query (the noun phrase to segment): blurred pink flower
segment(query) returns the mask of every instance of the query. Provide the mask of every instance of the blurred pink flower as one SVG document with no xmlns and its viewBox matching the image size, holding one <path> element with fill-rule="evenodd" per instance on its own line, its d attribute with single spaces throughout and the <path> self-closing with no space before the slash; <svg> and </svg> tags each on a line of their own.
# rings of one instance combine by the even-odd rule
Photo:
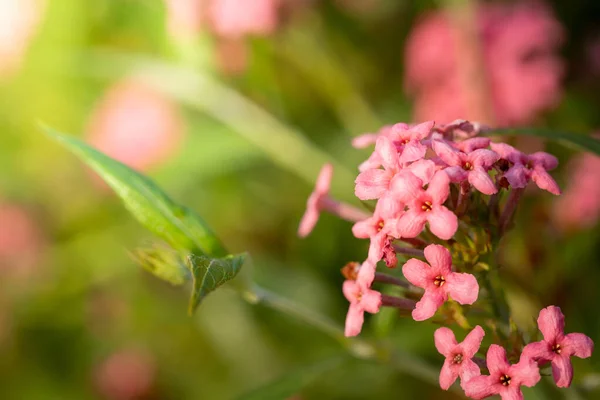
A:
<svg viewBox="0 0 600 400">
<path fill-rule="evenodd" d="M 194 36 L 200 31 L 204 23 L 205 16 L 204 13 L 206 0 L 165 0 L 165 4 L 167 13 L 167 29 L 172 36 L 185 38 Z"/>
<path fill-rule="evenodd" d="M 426 15 L 415 27 L 408 40 L 405 54 L 406 64 L 406 90 L 415 97 L 415 120 L 435 120 L 445 123 L 458 118 L 474 119 L 498 125 L 511 125 L 529 122 L 540 112 L 555 105 L 561 97 L 560 82 L 564 66 L 556 53 L 563 36 L 562 28 L 553 16 L 550 9 L 541 2 L 530 2 L 513 5 L 485 4 L 477 6 L 475 12 L 476 26 L 463 26 L 450 15 L 442 12 Z M 472 76 L 471 71 L 479 56 L 484 67 L 473 70 L 481 73 L 482 77 Z M 480 103 L 485 99 L 489 101 L 490 111 Z M 476 40 L 469 40 L 470 28 Z"/>
<path fill-rule="evenodd" d="M 126 349 L 115 353 L 101 363 L 97 368 L 95 372 L 95 380 L 97 388 L 101 394 L 107 398 L 114 400 L 128 400 L 141 398 L 149 393 L 155 379 L 156 371 L 156 367 L 155 362 L 149 354 L 131 349 Z"/>
<path fill-rule="evenodd" d="M 0 0 L 0 76 L 9 75 L 18 68 L 27 49 L 28 45 L 38 26 L 44 9 L 44 2 L 41 0 Z"/>
<path fill-rule="evenodd" d="M 101 151 L 118 160 L 134 168 L 142 171 L 163 162 L 175 153 L 183 137 L 183 125 L 175 105 L 159 93 L 141 83 L 129 79 L 116 84 L 110 88 L 93 112 L 90 118 L 87 133 L 89 142 Z"/>
<path fill-rule="evenodd" d="M 13 276 L 28 276 L 32 273 L 40 259 L 44 243 L 44 239 L 42 231 L 38 223 L 26 209 L 18 205 L 5 203 L 0 205 L 0 275 L 7 274 Z"/>
<path fill-rule="evenodd" d="M 306 210 L 300 222 L 298 230 L 298 236 L 305 237 L 310 234 L 318 221 L 321 212 L 329 197 L 329 193 L 333 172 L 333 166 L 328 163 L 323 166 L 317 179 L 314 190 L 308 198 Z"/>
<path fill-rule="evenodd" d="M 237 39 L 247 35 L 256 35 L 263 36 L 271 34 L 277 28 L 278 18 L 278 9 L 280 4 L 279 0 L 252 0 L 251 2 L 247 0 L 212 0 L 209 7 L 208 12 L 213 31 L 219 36 L 231 39 Z"/>
<path fill-rule="evenodd" d="M 582 229 L 594 226 L 598 221 L 600 217 L 600 176 L 598 173 L 600 170 L 600 157 L 589 153 L 584 153 L 576 158 L 570 166 L 570 173 L 569 184 L 563 194 L 555 200 L 553 211 L 553 218 L 561 229 L 565 230 Z"/>
</svg>

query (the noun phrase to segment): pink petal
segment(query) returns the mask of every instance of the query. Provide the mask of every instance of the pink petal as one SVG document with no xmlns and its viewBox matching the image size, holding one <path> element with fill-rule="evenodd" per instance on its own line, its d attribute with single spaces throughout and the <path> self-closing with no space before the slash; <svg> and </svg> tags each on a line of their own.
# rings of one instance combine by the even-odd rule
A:
<svg viewBox="0 0 600 400">
<path fill-rule="evenodd" d="M 438 171 L 432 178 L 426 191 L 431 197 L 434 204 L 442 204 L 447 198 L 449 194 L 449 190 L 450 180 L 448 175 L 443 171 Z"/>
<path fill-rule="evenodd" d="M 570 387 L 573 377 L 573 368 L 569 356 L 558 355 L 554 357 L 551 363 L 553 377 L 555 382 L 558 387 Z"/>
<path fill-rule="evenodd" d="M 382 196 L 387 191 L 392 175 L 391 171 L 386 171 L 379 169 L 372 169 L 360 173 L 356 179 L 355 194 L 359 199 L 364 200 L 376 199 Z"/>
<path fill-rule="evenodd" d="M 404 211 L 405 205 L 396 198 L 391 192 L 388 192 L 382 196 L 377 203 L 375 213 L 385 220 L 390 219 L 396 218 L 402 215 Z"/>
<path fill-rule="evenodd" d="M 469 397 L 475 399 L 482 399 L 498 393 L 498 387 L 495 383 L 495 378 L 488 376 L 477 376 L 465 382 L 461 382 L 461 387 L 465 390 L 465 394 Z"/>
<path fill-rule="evenodd" d="M 431 132 L 435 124 L 435 121 L 427 121 L 409 128 L 410 134 L 410 139 L 414 140 L 418 140 L 425 139 Z"/>
<path fill-rule="evenodd" d="M 525 155 L 511 146 L 507 144 L 503 143 L 490 143 L 491 150 L 499 154 L 500 158 L 505 159 L 513 163 L 523 163 L 525 160 Z"/>
<path fill-rule="evenodd" d="M 510 367 L 506 356 L 506 352 L 504 348 L 496 344 L 492 344 L 489 348 L 486 357 L 486 364 L 491 376 L 497 375 L 501 373 L 505 373 Z"/>
<path fill-rule="evenodd" d="M 404 165 L 404 164 L 422 159 L 426 155 L 427 147 L 420 143 L 415 141 L 412 141 L 405 145 L 399 158 L 399 162 Z"/>
<path fill-rule="evenodd" d="M 410 259 L 403 265 L 402 270 L 403 274 L 408 281 L 412 284 L 418 287 L 425 288 L 429 287 L 430 281 L 431 270 L 430 266 L 426 263 L 422 261 L 421 261 L 414 258 Z"/>
<path fill-rule="evenodd" d="M 446 290 L 452 299 L 461 304 L 472 304 L 478 299 L 479 287 L 476 279 L 472 274 L 464 273 L 452 273 L 446 276 Z"/>
<path fill-rule="evenodd" d="M 316 225 L 318 221 L 319 217 L 319 211 L 315 208 L 309 206 L 306 210 L 300 222 L 298 230 L 298 236 L 302 238 L 308 236 L 312 231 Z"/>
<path fill-rule="evenodd" d="M 432 244 L 427 246 L 424 250 L 424 254 L 431 267 L 435 274 L 447 275 L 451 273 L 452 263 L 452 258 L 449 250 L 441 245 Z"/>
<path fill-rule="evenodd" d="M 427 220 L 427 215 L 423 212 L 415 210 L 408 210 L 398 219 L 397 226 L 397 231 L 401 237 L 408 238 L 413 238 L 419 235 L 422 231 Z"/>
<path fill-rule="evenodd" d="M 451 166 L 462 166 L 462 160 L 460 156 L 460 152 L 455 149 L 448 144 L 444 142 L 440 141 L 433 141 L 432 144 L 433 149 L 438 156 L 446 163 Z"/>
<path fill-rule="evenodd" d="M 499 393 L 501 397 L 502 400 L 524 400 L 524 396 L 519 386 L 511 385 L 505 388 L 503 386 Z"/>
<path fill-rule="evenodd" d="M 480 347 L 484 336 L 485 336 L 485 331 L 478 324 L 474 329 L 470 331 L 461 344 L 462 351 L 465 357 L 470 359 L 476 354 Z"/>
<path fill-rule="evenodd" d="M 538 367 L 536 362 L 529 358 L 521 356 L 519 363 L 512 365 L 509 369 L 507 373 L 514 380 L 515 386 L 522 385 L 529 387 L 533 387 L 539 382 L 541 378 Z"/>
<path fill-rule="evenodd" d="M 439 307 L 446 301 L 446 297 L 442 291 L 436 290 L 426 290 L 426 291 L 420 301 L 418 301 L 415 308 L 412 312 L 412 316 L 415 321 L 423 321 L 432 317 L 436 312 Z"/>
<path fill-rule="evenodd" d="M 555 195 L 560 195 L 561 191 L 555 180 L 541 167 L 536 167 L 532 172 L 531 176 L 532 180 L 536 183 L 539 188 L 547 191 Z"/>
<path fill-rule="evenodd" d="M 563 355 L 565 353 L 576 356 L 580 358 L 586 358 L 591 357 L 594 347 L 594 343 L 591 338 L 583 334 L 579 333 L 572 333 L 567 335 L 566 334 L 560 344 L 564 349 Z"/>
<path fill-rule="evenodd" d="M 423 184 L 428 184 L 435 173 L 436 167 L 435 163 L 433 161 L 429 160 L 422 159 L 415 162 L 411 164 L 408 168 L 411 172 L 421 180 Z"/>
<path fill-rule="evenodd" d="M 398 200 L 404 203 L 409 203 L 418 197 L 423 192 L 422 188 L 423 182 L 409 170 L 403 170 L 395 175 L 391 181 L 389 186 L 391 191 Z"/>
<path fill-rule="evenodd" d="M 434 334 L 434 340 L 435 346 L 438 352 L 446 357 L 452 354 L 453 350 L 458 344 L 455 338 L 455 336 L 452 330 L 446 327 L 441 327 L 436 330 Z"/>
<path fill-rule="evenodd" d="M 382 298 L 381 293 L 370 289 L 366 289 L 362 291 L 362 296 L 360 302 L 360 306 L 365 310 L 372 314 L 379 312 L 380 306 L 381 308 Z"/>
<path fill-rule="evenodd" d="M 461 367 L 459 373 L 461 380 L 461 387 L 465 383 L 474 378 L 481 375 L 481 370 L 479 366 L 474 362 L 470 359 L 462 361 Z"/>
<path fill-rule="evenodd" d="M 377 262 L 383 257 L 385 243 L 388 235 L 384 232 L 379 232 L 379 233 L 371 237 L 371 239 L 368 254 L 368 259 Z"/>
<path fill-rule="evenodd" d="M 352 233 L 356 238 L 365 239 L 369 238 L 377 233 L 377 230 L 375 226 L 376 222 L 374 216 L 373 218 L 369 218 L 365 220 L 357 222 L 352 226 Z"/>
<path fill-rule="evenodd" d="M 448 390 L 453 383 L 455 382 L 458 377 L 459 373 L 458 374 L 458 369 L 454 367 L 450 361 L 446 359 L 440 372 L 439 378 L 439 382 L 440 386 L 443 390 Z"/>
<path fill-rule="evenodd" d="M 554 343 L 563 338 L 564 332 L 564 316 L 560 308 L 555 306 L 550 306 L 541 310 L 537 320 L 538 326 L 543 335 L 545 341 L 549 343 Z"/>
<path fill-rule="evenodd" d="M 378 135 L 378 134 L 367 133 L 367 134 L 360 135 L 352 139 L 352 146 L 355 148 L 360 149 L 365 148 L 375 143 L 377 139 Z"/>
<path fill-rule="evenodd" d="M 551 351 L 550 346 L 547 342 L 542 340 L 542 341 L 530 343 L 524 347 L 522 353 L 522 357 L 529 358 L 539 363 L 543 363 L 554 359 L 555 353 Z"/>
<path fill-rule="evenodd" d="M 456 147 L 460 150 L 466 153 L 470 153 L 477 149 L 481 149 L 485 148 L 489 146 L 491 140 L 489 138 L 481 137 L 476 137 L 474 138 L 468 139 L 461 142 L 456 143 Z"/>
<path fill-rule="evenodd" d="M 468 159 L 472 165 L 488 169 L 496 162 L 500 159 L 499 155 L 493 151 L 484 149 L 480 149 L 472 152 L 468 155 Z"/>
<path fill-rule="evenodd" d="M 457 216 L 452 212 L 443 206 L 434 207 L 430 212 L 425 214 L 429 223 L 429 227 L 432 233 L 443 240 L 450 240 L 457 231 L 458 223 Z"/>
<path fill-rule="evenodd" d="M 529 155 L 530 160 L 535 166 L 539 165 L 541 166 L 546 170 L 552 170 L 558 166 L 558 159 L 554 156 L 548 153 L 542 152 L 537 152 Z"/>
<path fill-rule="evenodd" d="M 381 136 L 377 139 L 375 151 L 381 156 L 382 164 L 386 170 L 391 170 L 395 171 L 399 169 L 398 152 L 395 146 L 390 139 L 384 136 Z"/>
<path fill-rule="evenodd" d="M 468 179 L 469 175 L 469 174 L 465 169 L 460 166 L 453 166 L 451 167 L 445 168 L 444 171 L 449 177 L 451 181 L 456 183 L 461 182 L 462 182 Z"/>
<path fill-rule="evenodd" d="M 345 324 L 345 336 L 350 337 L 357 336 L 361 332 L 364 321 L 364 312 L 361 307 L 355 304 L 351 304 L 348 311 Z"/>
<path fill-rule="evenodd" d="M 342 287 L 342 291 L 347 300 L 352 303 L 358 301 L 358 299 L 360 291 L 358 284 L 354 281 L 350 280 L 345 280 Z"/>
<path fill-rule="evenodd" d="M 376 261 L 378 260 L 373 261 L 373 260 L 368 259 L 362 263 L 359 269 L 357 277 L 356 282 L 361 287 L 370 287 L 374 279 L 375 274 L 376 270 Z"/>
<path fill-rule="evenodd" d="M 369 158 L 362 163 L 360 164 L 358 168 L 360 172 L 364 172 L 371 169 L 375 169 L 379 168 L 382 164 L 381 158 L 379 154 L 377 152 L 373 152 L 369 157 Z"/>
<path fill-rule="evenodd" d="M 507 171 L 504 176 L 508 181 L 512 188 L 523 188 L 527 186 L 528 182 L 528 175 L 526 171 L 524 165 L 516 164 Z"/>
<path fill-rule="evenodd" d="M 333 165 L 328 163 L 322 167 L 318 176 L 315 188 L 315 192 L 316 192 L 322 195 L 325 195 L 329 193 L 333 172 Z"/>
<path fill-rule="evenodd" d="M 491 179 L 488 173 L 481 167 L 476 167 L 468 173 L 468 181 L 478 190 L 482 193 L 487 195 L 491 195 L 497 193 L 497 189 L 495 185 Z"/>
</svg>

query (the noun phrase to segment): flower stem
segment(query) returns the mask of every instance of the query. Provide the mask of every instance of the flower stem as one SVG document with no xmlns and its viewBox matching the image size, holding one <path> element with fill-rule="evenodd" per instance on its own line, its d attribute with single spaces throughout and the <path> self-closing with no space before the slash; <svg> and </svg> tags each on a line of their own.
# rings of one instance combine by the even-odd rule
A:
<svg viewBox="0 0 600 400">
<path fill-rule="evenodd" d="M 424 257 L 424 251 L 419 249 L 410 248 L 404 247 L 399 246 L 394 244 L 393 246 L 395 251 L 400 254 L 419 257 Z"/>
<path fill-rule="evenodd" d="M 358 208 L 346 203 L 337 201 L 329 197 L 324 197 L 320 202 L 321 207 L 330 213 L 348 221 L 355 222 L 361 221 L 371 217 L 371 215 Z"/>
<path fill-rule="evenodd" d="M 416 302 L 413 300 L 401 298 L 393 296 L 386 295 L 382 295 L 382 305 L 385 306 L 393 307 L 404 310 L 412 310 L 415 308 Z"/>
<path fill-rule="evenodd" d="M 398 286 L 408 289 L 412 286 L 409 283 L 391 275 L 386 274 L 378 272 L 376 272 L 375 275 L 374 281 L 376 282 L 392 284 Z"/>
<path fill-rule="evenodd" d="M 519 201 L 524 190 L 520 188 L 513 188 L 509 195 L 508 199 L 499 220 L 500 234 L 501 236 L 505 233 L 508 228 L 517 207 Z"/>
</svg>

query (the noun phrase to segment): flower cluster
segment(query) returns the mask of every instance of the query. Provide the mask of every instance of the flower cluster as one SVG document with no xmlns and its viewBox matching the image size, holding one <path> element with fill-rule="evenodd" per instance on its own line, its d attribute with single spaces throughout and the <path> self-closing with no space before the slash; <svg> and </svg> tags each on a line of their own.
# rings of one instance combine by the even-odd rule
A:
<svg viewBox="0 0 600 400">
<path fill-rule="evenodd" d="M 456 323 L 466 329 L 470 327 L 467 317 L 469 309 L 459 305 L 472 305 L 478 300 L 480 289 L 476 276 L 490 267 L 481 267 L 480 259 L 491 252 L 510 224 L 523 190 L 531 182 L 556 196 L 562 192 L 548 172 L 558 165 L 557 158 L 547 153 L 524 154 L 506 143 L 492 143 L 489 138 L 480 136 L 482 129 L 479 124 L 457 120 L 447 125 L 436 125 L 433 121 L 414 125 L 400 123 L 382 128 L 379 132 L 362 135 L 353 141 L 354 146 L 360 148 L 375 144 L 375 150 L 359 167 L 359 173 L 355 181 L 355 195 L 372 209 L 370 213 L 331 198 L 328 193 L 334 170 L 330 164 L 323 167 L 299 228 L 299 236 L 307 236 L 324 210 L 354 223 L 352 230 L 355 237 L 370 240 L 368 255 L 362 263 L 349 263 L 342 271 L 344 276 L 343 293 L 350 303 L 345 332 L 347 336 L 359 335 L 364 321 L 364 312 L 377 313 L 384 305 L 411 311 L 414 321 L 423 321 L 434 317 L 441 307 L 445 310 L 443 322 Z M 592 340 L 581 334 L 563 335 L 564 322 L 559 307 L 549 307 L 541 311 L 538 323 L 545 340 L 519 348 L 511 348 L 511 354 L 522 349 L 521 359 L 514 366 L 508 363 L 504 348 L 496 344 L 490 345 L 486 360 L 474 358 L 486 333 L 477 325 L 460 345 L 449 328 L 439 328 L 435 335 L 435 346 L 446 359 L 439 378 L 441 387 L 447 390 L 459 376 L 466 395 L 477 399 L 496 394 L 512 399 L 521 397 L 520 385 L 533 386 L 540 380 L 539 367 L 551 362 L 554 378 L 559 387 L 569 386 L 572 378 L 569 356 L 590 357 L 593 346 Z M 384 295 L 372 287 L 374 283 L 392 284 L 404 288 L 403 297 Z M 401 269 L 404 278 L 377 271 L 377 264 L 382 260 L 388 268 L 398 267 L 400 257 L 415 256 L 404 262 Z M 481 368 L 487 360 L 488 376 L 481 375 Z M 502 320 L 492 327 L 496 331 Z"/>
</svg>

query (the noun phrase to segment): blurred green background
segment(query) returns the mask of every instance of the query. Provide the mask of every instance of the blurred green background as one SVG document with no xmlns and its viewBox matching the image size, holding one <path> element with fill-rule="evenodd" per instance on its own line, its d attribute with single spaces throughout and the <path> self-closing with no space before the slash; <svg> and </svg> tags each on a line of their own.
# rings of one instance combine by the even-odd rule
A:
<svg viewBox="0 0 600 400">
<path fill-rule="evenodd" d="M 187 291 L 160 281 L 135 265 L 127 251 L 154 241 L 129 215 L 115 196 L 75 158 L 44 136 L 37 125 L 40 120 L 62 131 L 77 134 L 149 174 L 175 199 L 204 217 L 232 252 L 248 251 L 253 259 L 250 272 L 258 283 L 343 324 L 348 304 L 341 293 L 341 268 L 346 262 L 364 260 L 369 243 L 353 238 L 349 224 L 324 215 L 310 238 L 299 240 L 295 231 L 321 163 L 335 159 L 334 196 L 355 203 L 352 186 L 357 167 L 370 153 L 350 147 L 352 137 L 390 123 L 412 120 L 412 99 L 404 94 L 404 43 L 420 15 L 429 10 L 461 6 L 460 2 L 387 0 L 283 1 L 277 10 L 277 26 L 259 34 L 228 37 L 214 29 L 215 22 L 168 21 L 174 11 L 160 0 L 38 1 L 0 0 L 1 41 L 0 92 L 0 399 L 231 399 L 305 366 L 342 356 L 345 350 L 330 337 L 291 316 L 248 303 L 227 287 L 210 295 L 193 317 L 187 315 Z M 596 341 L 600 338 L 600 280 L 598 211 L 588 211 L 584 222 L 564 228 L 554 216 L 562 205 L 549 193 L 533 190 L 519 210 L 516 228 L 503 247 L 504 268 L 501 272 L 515 316 L 523 326 L 531 326 L 541 308 L 553 304 L 564 309 L 568 332 L 583 332 Z M 600 130 L 600 67 L 593 69 L 593 45 L 600 37 L 600 6 L 596 0 L 553 1 L 550 5 L 567 34 L 559 53 L 567 68 L 561 84 L 565 88 L 559 106 L 538 115 L 527 125 L 586 133 Z M 318 374 L 294 399 L 421 399 L 461 398 L 443 391 L 409 365 L 395 365 L 347 358 Z M 387 341 L 437 368 L 443 364 L 433 345 L 434 323 L 417 323 L 387 310 L 367 320 L 362 335 Z M 549 378 L 525 395 L 529 399 L 600 399 L 600 357 L 575 361 L 575 389 L 556 391 Z M 551 142 L 545 147 L 562 162 L 554 175 L 563 189 L 573 184 L 572 161 L 581 154 Z M 590 210 L 600 208 L 598 189 L 589 189 Z M 519 143 L 534 152 L 545 144 L 528 139 Z M 597 161 L 589 185 L 600 185 Z M 259 6 L 247 0 L 237 10 Z M 190 10 L 181 14 L 193 20 Z"/>
</svg>

